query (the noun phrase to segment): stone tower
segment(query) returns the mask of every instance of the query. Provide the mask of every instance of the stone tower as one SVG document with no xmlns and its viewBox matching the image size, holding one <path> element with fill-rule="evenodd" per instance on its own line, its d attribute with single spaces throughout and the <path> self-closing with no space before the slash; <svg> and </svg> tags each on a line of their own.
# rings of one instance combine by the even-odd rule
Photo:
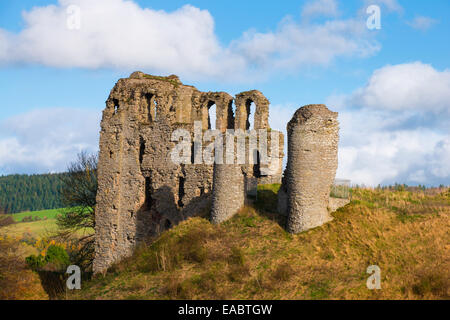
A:
<svg viewBox="0 0 450 320">
<path fill-rule="evenodd" d="M 307 105 L 297 110 L 287 126 L 288 142 L 288 160 L 282 187 L 287 193 L 287 211 L 288 217 L 287 230 L 292 233 L 298 233 L 321 225 L 332 219 L 328 211 L 329 198 L 331 187 L 334 181 L 338 162 L 339 125 L 336 112 L 332 112 L 324 105 Z M 283 195 L 283 190 L 279 199 L 282 203 Z"/>
<path fill-rule="evenodd" d="M 214 168 L 213 187 L 212 205 L 211 214 L 211 222 L 217 224 L 225 221 L 232 217 L 245 203 L 246 191 L 245 189 L 246 179 L 240 166 L 236 164 L 215 164 Z"/>
</svg>

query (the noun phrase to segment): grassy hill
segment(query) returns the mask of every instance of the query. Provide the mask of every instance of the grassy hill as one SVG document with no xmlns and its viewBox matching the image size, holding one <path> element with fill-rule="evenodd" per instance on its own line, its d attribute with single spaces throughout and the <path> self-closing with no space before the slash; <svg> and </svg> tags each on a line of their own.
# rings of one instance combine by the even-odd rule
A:
<svg viewBox="0 0 450 320">
<path fill-rule="evenodd" d="M 7 236 L 15 238 L 23 237 L 24 234 L 31 235 L 37 238 L 45 236 L 47 234 L 54 232 L 57 228 L 56 223 L 56 219 L 57 215 L 61 213 L 61 209 L 51 209 L 49 210 L 34 211 L 28 212 L 30 211 L 13 214 L 4 215 L 6 217 L 10 217 L 17 223 L 6 226 L 0 228 L 0 236 Z M 25 218 L 26 222 L 22 222 Z"/>
<path fill-rule="evenodd" d="M 298 235 L 289 235 L 282 227 L 286 221 L 272 213 L 276 197 L 265 192 L 265 205 L 258 204 L 254 207 L 246 207 L 230 220 L 218 226 L 214 226 L 205 218 L 192 218 L 164 233 L 152 243 L 138 248 L 133 256 L 111 267 L 107 274 L 82 283 L 82 290 L 74 293 L 69 297 L 75 299 L 448 299 L 450 295 L 450 233 L 450 191 L 441 189 L 409 191 L 354 189 L 351 204 L 335 212 L 333 222 Z M 369 275 L 365 272 L 369 265 L 378 265 L 381 269 L 381 290 L 368 290 L 365 284 Z"/>
</svg>

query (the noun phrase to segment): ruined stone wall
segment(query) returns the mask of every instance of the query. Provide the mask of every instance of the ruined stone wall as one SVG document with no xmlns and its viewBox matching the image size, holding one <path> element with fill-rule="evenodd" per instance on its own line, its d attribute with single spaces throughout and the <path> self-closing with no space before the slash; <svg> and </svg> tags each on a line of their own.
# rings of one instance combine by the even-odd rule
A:
<svg viewBox="0 0 450 320">
<path fill-rule="evenodd" d="M 235 122 L 236 118 L 247 123 L 249 115 L 247 110 L 237 108 L 235 117 L 232 106 L 233 97 L 224 92 L 201 92 L 192 86 L 184 85 L 176 76 L 162 77 L 147 75 L 141 72 L 135 72 L 128 78 L 119 80 L 111 91 L 107 101 L 101 124 L 98 176 L 99 187 L 97 196 L 95 257 L 93 268 L 95 273 L 104 272 L 110 265 L 131 254 L 136 244 L 150 238 L 192 216 L 210 213 L 213 185 L 213 164 L 196 164 L 192 161 L 185 164 L 175 164 L 172 160 L 170 154 L 177 142 L 170 139 L 173 131 L 178 128 L 186 129 L 194 142 L 194 121 L 201 121 L 203 130 L 212 128 L 208 110 L 212 105 L 216 104 L 216 128 L 223 132 L 236 127 Z M 238 170 L 217 170 L 217 189 L 229 194 L 238 190 L 245 190 L 245 177 L 256 178 L 254 165 L 240 165 Z M 255 114 L 255 127 L 268 129 L 268 100 L 257 90 L 238 95 L 240 106 L 242 101 L 246 107 L 250 98 L 259 106 Z M 192 147 L 190 155 L 193 161 L 195 152 L 203 153 L 203 149 L 197 151 Z M 237 191 L 238 197 L 235 203 L 242 203 L 242 194 Z M 234 183 L 222 183 L 231 179 Z M 281 168 L 277 171 L 281 177 Z M 232 175 L 240 170 L 240 174 Z"/>
<path fill-rule="evenodd" d="M 350 203 L 350 199 L 336 198 L 330 197 L 329 200 L 329 204 L 328 206 L 329 212 L 334 212 Z"/>
<path fill-rule="evenodd" d="M 245 130 L 250 129 L 250 123 L 249 119 L 250 113 L 250 107 L 252 102 L 256 103 L 255 104 L 254 125 L 254 129 L 262 129 L 269 128 L 268 120 L 269 110 L 269 100 L 260 92 L 256 90 L 251 91 L 243 92 L 237 95 L 235 100 L 236 108 L 235 125 L 235 129 L 241 129 Z"/>
<path fill-rule="evenodd" d="M 227 142 L 224 138 L 224 159 L 223 164 L 215 164 L 214 168 L 213 189 L 211 219 L 212 223 L 220 223 L 229 219 L 241 209 L 246 203 L 247 195 L 257 197 L 257 184 L 276 183 L 281 181 L 281 171 L 283 152 L 283 148 L 284 136 L 279 132 L 272 136 L 278 139 L 272 139 L 271 135 L 273 131 L 266 129 L 260 129 L 259 133 L 265 132 L 266 139 L 259 137 L 251 142 L 251 137 L 247 135 L 244 143 L 239 146 L 237 137 L 233 137 L 233 164 L 227 164 L 225 160 L 227 151 Z M 239 155 L 240 152 L 244 153 L 245 163 L 240 164 Z M 261 159 L 263 150 L 264 148 L 266 160 Z M 254 148 L 259 145 L 264 147 L 258 149 L 258 151 Z M 274 154 L 271 153 L 274 148 Z"/>
<path fill-rule="evenodd" d="M 287 126 L 288 138 L 288 161 L 284 179 L 284 189 L 287 193 L 287 207 L 288 215 L 287 230 L 293 234 L 319 226 L 332 219 L 328 211 L 330 190 L 335 178 L 337 163 L 338 140 L 339 140 L 337 113 L 331 111 L 324 105 L 308 105 L 297 110 Z"/>
</svg>

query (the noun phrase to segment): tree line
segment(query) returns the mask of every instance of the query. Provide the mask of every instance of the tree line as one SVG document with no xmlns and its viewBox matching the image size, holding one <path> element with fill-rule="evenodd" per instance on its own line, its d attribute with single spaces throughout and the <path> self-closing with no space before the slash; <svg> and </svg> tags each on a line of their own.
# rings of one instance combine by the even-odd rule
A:
<svg viewBox="0 0 450 320">
<path fill-rule="evenodd" d="M 63 185 L 63 180 L 65 173 L 59 173 L 55 174 L 46 174 L 24 175 L 15 174 L 13 175 L 0 176 L 0 213 L 16 213 L 21 212 L 61 208 L 63 205 L 61 199 L 61 193 Z"/>
</svg>

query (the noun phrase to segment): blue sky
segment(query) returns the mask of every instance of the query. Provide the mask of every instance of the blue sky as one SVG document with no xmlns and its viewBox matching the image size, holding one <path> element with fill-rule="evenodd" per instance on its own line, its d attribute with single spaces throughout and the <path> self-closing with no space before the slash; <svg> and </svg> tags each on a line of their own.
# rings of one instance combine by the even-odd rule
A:
<svg viewBox="0 0 450 320">
<path fill-rule="evenodd" d="M 152 74 L 178 74 L 183 82 L 207 91 L 226 91 L 232 94 L 251 89 L 261 90 L 271 102 L 271 126 L 282 131 L 297 108 L 310 103 L 326 103 L 329 108 L 340 113 L 341 133 L 338 176 L 368 185 L 398 183 L 437 185 L 450 183 L 450 40 L 450 2 L 446 0 L 429 2 L 417 0 L 354 0 L 348 1 L 326 0 L 269 2 L 259 1 L 188 1 L 63 0 L 57 1 L 0 1 L 0 93 L 2 97 L 0 113 L 0 174 L 62 171 L 81 149 L 97 151 L 99 123 L 104 103 L 115 82 L 136 70 Z M 367 17 L 366 8 L 370 5 L 379 5 L 381 16 L 381 30 L 369 30 L 366 25 Z M 66 22 L 74 15 L 66 10 L 71 5 L 79 9 L 80 27 L 69 29 Z"/>
</svg>

